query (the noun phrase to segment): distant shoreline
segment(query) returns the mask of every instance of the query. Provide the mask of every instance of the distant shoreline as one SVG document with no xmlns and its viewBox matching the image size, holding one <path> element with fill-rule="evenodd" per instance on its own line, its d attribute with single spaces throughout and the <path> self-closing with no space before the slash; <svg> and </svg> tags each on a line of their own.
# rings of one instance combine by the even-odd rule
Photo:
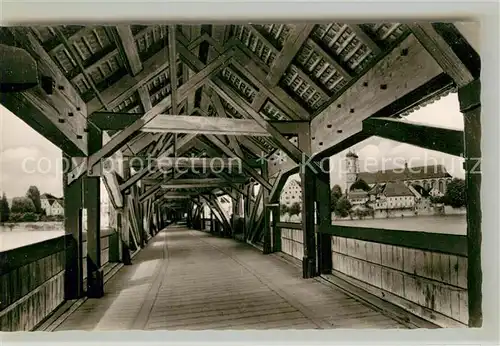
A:
<svg viewBox="0 0 500 346">
<path fill-rule="evenodd" d="M 0 226 L 16 225 L 21 224 L 27 224 L 46 223 L 60 223 L 64 221 L 65 220 L 39 220 L 37 221 L 16 221 L 0 222 Z"/>
<path fill-rule="evenodd" d="M 43 231 L 56 230 L 60 230 L 63 225 L 63 221 L 31 221 L 29 222 L 10 222 L 0 223 L 0 232 L 7 232 L 28 231 Z"/>
</svg>

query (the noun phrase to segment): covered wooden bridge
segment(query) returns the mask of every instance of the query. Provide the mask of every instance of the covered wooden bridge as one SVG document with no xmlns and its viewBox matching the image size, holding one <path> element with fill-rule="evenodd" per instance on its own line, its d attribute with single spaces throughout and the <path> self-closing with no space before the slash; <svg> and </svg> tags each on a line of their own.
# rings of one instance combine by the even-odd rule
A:
<svg viewBox="0 0 500 346">
<path fill-rule="evenodd" d="M 327 23 L 319 24 L 164 25 L 82 26 L 67 25 L 0 28 L 2 62 L 0 103 L 64 151 L 65 236 L 0 254 L 1 331 L 84 329 L 179 329 L 242 328 L 436 327 L 481 326 L 481 309 L 480 102 L 478 30 L 476 23 L 389 23 L 361 24 Z M 329 157 L 373 135 L 465 157 L 467 200 L 467 236 L 333 226 L 331 221 Z M 457 92 L 465 122 L 464 132 L 406 123 L 404 115 L 450 92 Z M 282 223 L 279 219 L 279 195 L 289 175 L 300 173 L 302 184 L 302 223 Z M 112 204 L 110 229 L 100 229 L 102 181 Z M 225 210 L 218 198 L 223 195 L 232 200 L 232 212 Z"/>
</svg>

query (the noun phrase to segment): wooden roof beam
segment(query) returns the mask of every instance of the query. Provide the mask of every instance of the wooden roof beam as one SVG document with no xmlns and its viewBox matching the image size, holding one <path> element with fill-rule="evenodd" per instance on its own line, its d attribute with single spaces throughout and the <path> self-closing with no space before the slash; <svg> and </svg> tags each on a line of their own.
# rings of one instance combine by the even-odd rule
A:
<svg viewBox="0 0 500 346">
<path fill-rule="evenodd" d="M 129 162 L 132 167 L 145 167 L 149 161 L 153 161 L 156 167 L 161 169 L 165 169 L 174 167 L 179 168 L 190 168 L 197 169 L 201 168 L 206 169 L 228 169 L 241 168 L 242 164 L 240 158 L 232 158 L 218 157 L 216 156 L 208 158 L 192 157 L 172 157 L 157 159 L 159 158 L 149 157 L 135 156 L 128 159 Z M 143 179 L 142 181 L 146 184 L 150 184 L 158 181 L 155 179 Z M 246 162 L 253 167 L 257 167 L 257 164 L 253 163 L 250 160 Z"/>
<path fill-rule="evenodd" d="M 160 114 L 141 128 L 142 132 L 153 132 L 184 133 L 205 134 L 236 135 L 255 136 L 269 136 L 269 133 L 264 129 L 255 121 L 251 119 L 241 119 L 212 117 L 194 116 L 172 115 Z"/>
<path fill-rule="evenodd" d="M 242 161 L 242 165 L 243 169 L 249 173 L 251 177 L 252 177 L 257 181 L 265 188 L 269 190 L 271 189 L 271 186 L 256 170 L 246 163 L 245 158 L 239 157 Z M 217 147 L 226 155 L 233 158 L 239 158 L 234 152 L 223 143 L 219 139 L 212 135 L 206 135 L 205 137 Z"/>
<path fill-rule="evenodd" d="M 264 119 L 261 115 L 256 112 L 246 103 L 241 98 L 241 97 L 219 80 L 215 78 L 210 81 L 212 87 L 234 107 L 240 112 L 250 118 L 253 119 L 269 133 L 274 143 L 282 150 L 293 160 L 298 163 L 305 159 L 307 162 L 309 158 L 299 148 L 294 145 L 285 137 L 270 123 Z M 312 163 L 313 167 L 314 163 Z"/>
<path fill-rule="evenodd" d="M 171 114 L 178 114 L 178 102 L 177 97 L 178 99 L 177 86 L 178 82 L 177 81 L 177 55 L 176 46 L 177 42 L 176 37 L 176 25 L 169 25 L 168 36 L 169 57 L 169 61 L 171 93 L 172 102 L 171 103 Z"/>
<path fill-rule="evenodd" d="M 207 63 L 208 62 L 212 61 L 215 57 L 221 53 L 220 47 L 224 47 L 227 31 L 227 25 L 211 25 L 212 30 L 211 35 L 212 36 L 208 35 L 212 42 L 220 42 L 223 44 L 216 44 L 218 45 L 211 44 L 208 49 Z M 208 112 L 208 107 L 210 103 L 210 99 L 204 92 L 201 96 L 200 107 L 204 112 Z M 203 89 L 206 89 L 206 86 L 203 86 Z"/>
<path fill-rule="evenodd" d="M 464 131 L 414 124 L 399 120 L 384 118 L 369 118 L 363 121 L 363 133 L 417 146 L 427 149 L 438 151 L 457 156 L 462 156 L 464 149 Z"/>
<path fill-rule="evenodd" d="M 349 25 L 350 29 L 356 34 L 356 37 L 370 49 L 374 55 L 379 55 L 382 51 L 382 50 L 376 42 L 358 25 L 354 24 L 350 24 L 352 25 Z"/>
<path fill-rule="evenodd" d="M 311 142 L 313 157 L 316 157 L 329 149 L 362 131 L 362 121 L 388 106 L 395 101 L 432 80 L 442 72 L 440 67 L 413 35 L 409 35 L 400 42 L 398 47 L 377 62 L 375 66 L 355 82 L 341 95 L 311 121 L 311 136 L 315 138 Z M 424 88 L 419 99 L 425 98 L 429 93 Z M 412 104 L 416 103 L 413 98 Z M 405 56 L 401 52 L 406 52 Z"/>
<path fill-rule="evenodd" d="M 189 35 L 188 37 L 191 41 L 189 46 L 193 45 L 197 47 L 194 51 L 195 56 L 199 56 L 200 49 L 199 46 L 203 41 L 199 39 L 201 39 L 201 25 L 187 25 L 187 30 L 189 30 Z M 186 108 L 187 114 L 191 114 L 195 106 L 195 93 L 192 93 L 187 99 L 187 103 Z M 184 81 L 190 79 L 194 73 L 194 72 L 184 67 L 183 72 L 183 77 Z M 205 33 L 204 35 L 209 35 Z"/>
<path fill-rule="evenodd" d="M 102 105 L 105 109 L 109 109 L 109 107 L 101 95 L 95 84 L 83 65 L 83 63 L 79 55 L 73 45 L 71 45 L 63 33 L 58 27 L 54 27 L 53 29 L 57 36 L 62 42 L 64 46 L 73 57 L 76 62 L 78 67 L 80 71 L 83 75 L 85 79 L 91 87 L 94 93 Z"/>
<path fill-rule="evenodd" d="M 156 183 L 150 188 L 144 191 L 144 193 L 138 197 L 141 203 L 142 202 L 153 197 L 156 192 L 161 189 L 161 186 L 172 180 L 177 179 L 184 175 L 188 171 L 181 171 L 179 172 L 174 169 L 170 169 L 167 176 L 165 170 L 163 170 L 152 175 L 152 179 L 157 179 L 163 176 L 163 178 Z M 150 164 L 149 167 L 153 167 Z"/>
<path fill-rule="evenodd" d="M 226 113 L 223 105 L 218 95 L 218 94 L 210 92 L 212 94 L 211 96 L 211 100 L 214 107 L 219 117 L 223 118 L 227 118 L 227 114 Z M 237 140 L 232 136 L 228 136 L 229 144 L 230 146 L 235 152 L 237 154 L 241 157 L 244 157 L 244 155 Z"/>
<path fill-rule="evenodd" d="M 452 77 L 459 88 L 470 83 L 475 79 L 471 72 L 458 56 L 456 54 L 442 36 L 436 31 L 431 23 L 416 23 L 409 25 L 412 32 L 418 40 L 435 60 L 443 70 L 446 73 Z"/>
<path fill-rule="evenodd" d="M 274 142 L 288 155 L 296 162 L 302 162 L 303 159 L 308 160 L 307 156 L 286 138 L 275 128 L 253 109 L 235 92 L 224 83 L 219 77 L 213 76 L 208 82 L 214 90 L 239 112 L 244 115 L 255 120 L 259 125 L 266 129 L 272 137 Z M 204 64 L 186 48 L 179 44 L 179 52 L 182 58 L 191 69 L 198 71 L 204 68 Z M 316 164 L 312 163 L 313 167 Z"/>
<path fill-rule="evenodd" d="M 269 74 L 266 79 L 271 86 L 277 85 L 284 73 L 292 62 L 295 56 L 306 41 L 314 28 L 315 24 L 297 24 L 291 31 L 285 41 L 282 49 L 274 60 Z"/>
<path fill-rule="evenodd" d="M 169 47 L 165 47 L 143 63 L 143 69 L 136 76 L 126 75 L 118 81 L 103 91 L 101 94 L 105 102 L 108 103 L 110 109 L 114 108 L 128 98 L 140 88 L 144 86 L 153 78 L 164 71 L 169 67 Z M 88 114 L 91 114 L 102 109 L 102 106 L 97 98 L 95 98 L 87 102 Z M 194 42 L 189 44 L 188 49 L 195 50 L 199 44 L 199 42 Z"/>
<path fill-rule="evenodd" d="M 268 97 L 293 120 L 307 120 L 310 116 L 309 112 L 306 110 L 295 100 L 278 85 L 272 87 L 266 84 L 266 77 L 270 70 L 268 66 L 264 64 L 261 60 L 240 41 L 234 37 L 230 39 L 222 46 L 207 34 L 203 34 L 189 45 L 188 49 L 192 51 L 191 44 L 207 41 L 219 54 L 229 47 L 237 48 L 235 54 L 237 58 L 232 60 L 232 65 L 236 67 L 240 73 L 251 81 L 263 93 L 258 93 L 256 99 L 251 106 L 258 112 Z M 274 49 L 278 52 L 269 42 L 268 44 L 270 49 Z"/>
<path fill-rule="evenodd" d="M 155 118 L 159 113 L 171 107 L 171 94 L 157 104 L 140 118 L 116 135 L 98 151 L 90 156 L 87 165 L 87 169 L 91 169 L 96 164 L 103 158 L 112 154 L 122 146 L 129 140 L 149 122 Z M 206 66 L 197 72 L 195 76 L 180 87 L 179 92 L 178 103 L 184 101 L 189 93 L 196 89 L 205 82 L 207 78 L 221 70 L 227 64 L 235 51 L 229 50 Z M 80 176 L 75 172 L 71 172 L 68 177 L 69 184 Z M 81 176 L 84 172 L 79 172 Z"/>
<path fill-rule="evenodd" d="M 272 69 L 266 65 L 249 49 L 240 41 L 235 38 L 232 39 L 241 52 L 238 56 L 238 58 L 233 64 L 239 68 L 245 75 L 248 78 L 259 88 L 259 92 L 251 106 L 258 112 L 264 104 L 266 100 L 266 96 L 270 98 L 289 116 L 294 120 L 304 119 L 309 119 L 310 113 L 305 109 L 278 85 L 279 79 L 277 83 L 271 84 L 268 77 Z M 267 48 L 279 56 L 280 52 L 252 25 L 246 25 L 252 34 L 256 36 L 265 43 Z M 290 62 L 287 67 L 292 63 Z"/>
<path fill-rule="evenodd" d="M 128 179 L 127 181 L 120 185 L 120 190 L 124 191 L 128 189 L 133 185 L 143 178 L 152 173 L 152 178 L 156 179 L 161 176 L 162 176 L 163 172 L 158 172 L 156 168 L 150 162 L 145 167 Z M 193 147 L 194 143 L 195 135 L 188 135 L 180 139 L 179 147 L 177 149 L 180 156 Z M 168 150 L 160 155 L 159 159 L 166 157 L 171 153 L 171 150 Z"/>
<path fill-rule="evenodd" d="M 140 86 L 137 90 L 139 97 L 141 103 L 145 112 L 149 111 L 153 106 L 152 105 L 151 97 L 148 90 L 146 85 Z"/>
<path fill-rule="evenodd" d="M 161 152 L 164 152 L 172 143 L 174 139 L 174 138 L 173 134 L 163 134 L 160 138 L 159 140 L 153 148 L 151 152 L 151 155 L 157 155 Z"/>
<path fill-rule="evenodd" d="M 143 67 L 137 48 L 134 37 L 132 33 L 130 25 L 116 25 L 116 31 L 118 36 L 117 45 L 122 52 L 126 59 L 130 70 L 132 75 L 135 76 L 141 71 L 142 71 Z"/>
<path fill-rule="evenodd" d="M 310 45 L 323 59 L 337 71 L 341 74 L 343 78 L 347 81 L 351 80 L 353 78 L 352 73 L 339 62 L 338 58 L 333 57 L 328 53 L 314 40 L 310 38 L 306 43 Z"/>
<path fill-rule="evenodd" d="M 85 132 L 87 125 L 87 116 L 85 104 L 74 87 L 67 79 L 64 74 L 44 49 L 29 28 L 23 27 L 0 28 L 0 30 L 12 35 L 1 35 L 1 43 L 10 46 L 19 45 L 36 61 L 37 73 L 46 77 L 51 77 L 55 86 L 50 95 L 39 85 L 25 91 L 16 93 L 2 93 L 0 102 L 14 114 L 61 149 L 67 154 L 73 156 L 87 155 L 87 136 Z"/>
<path fill-rule="evenodd" d="M 53 77 L 56 85 L 63 87 L 60 89 L 58 88 L 57 92 L 61 94 L 66 98 L 68 105 L 76 113 L 81 113 L 86 117 L 88 113 L 84 102 L 80 95 L 70 81 L 67 79 L 62 71 L 51 57 L 33 35 L 33 31 L 26 27 L 10 27 L 8 29 L 14 37 L 34 58 L 37 62 L 39 69 L 47 75 Z M 75 110 L 77 107 L 81 109 L 80 111 Z"/>
</svg>

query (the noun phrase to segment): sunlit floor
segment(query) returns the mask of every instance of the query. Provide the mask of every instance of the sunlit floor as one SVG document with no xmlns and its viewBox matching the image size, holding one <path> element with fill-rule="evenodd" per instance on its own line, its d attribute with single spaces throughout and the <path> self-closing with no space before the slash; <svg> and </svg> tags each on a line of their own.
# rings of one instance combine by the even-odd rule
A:
<svg viewBox="0 0 500 346">
<path fill-rule="evenodd" d="M 155 330 L 192 329 L 274 329 L 389 328 L 405 328 L 405 326 L 338 290 L 313 279 L 301 279 L 301 269 L 272 255 L 263 255 L 253 247 L 228 239 L 217 238 L 202 232 L 190 230 L 182 226 L 173 225 L 161 232 L 134 258 L 133 265 L 123 267 L 105 286 L 105 297 L 98 299 L 88 299 L 55 330 L 117 330 L 140 329 Z"/>
</svg>

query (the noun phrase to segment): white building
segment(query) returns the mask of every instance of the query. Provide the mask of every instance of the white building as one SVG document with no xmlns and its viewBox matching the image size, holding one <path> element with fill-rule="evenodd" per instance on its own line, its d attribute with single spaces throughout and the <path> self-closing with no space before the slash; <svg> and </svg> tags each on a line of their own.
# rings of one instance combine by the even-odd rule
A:
<svg viewBox="0 0 500 346">
<path fill-rule="evenodd" d="M 390 182 L 378 184 L 368 191 L 366 191 L 359 189 L 355 189 L 349 192 L 348 197 L 350 202 L 353 207 L 358 206 L 366 206 L 376 210 L 399 209 L 414 209 L 416 202 L 416 197 L 409 187 L 400 182 Z"/>
<path fill-rule="evenodd" d="M 420 203 L 425 202 L 421 192 L 424 190 L 426 195 L 437 196 L 441 196 L 445 194 L 447 185 L 452 180 L 452 176 L 447 172 L 444 166 L 440 165 L 433 166 L 409 167 L 406 163 L 404 167 L 390 170 L 383 170 L 375 172 L 360 172 L 358 157 L 355 153 L 349 152 L 346 156 L 346 189 L 349 200 L 353 206 L 358 205 L 368 205 L 375 210 L 380 209 L 416 209 Z M 360 180 L 364 180 L 370 189 L 366 191 L 354 188 L 351 192 L 351 187 L 355 182 Z"/>
<path fill-rule="evenodd" d="M 42 210 L 44 210 L 46 215 L 49 216 L 53 216 L 64 215 L 64 201 L 62 198 L 58 198 L 50 194 L 46 193 L 45 193 L 40 196 Z"/>
<path fill-rule="evenodd" d="M 302 199 L 301 192 L 302 192 L 301 188 L 301 184 L 299 180 L 293 179 L 291 179 L 284 188 L 281 194 L 280 199 L 280 204 L 289 207 L 293 204 L 297 202 L 297 203 L 301 203 Z"/>
</svg>

